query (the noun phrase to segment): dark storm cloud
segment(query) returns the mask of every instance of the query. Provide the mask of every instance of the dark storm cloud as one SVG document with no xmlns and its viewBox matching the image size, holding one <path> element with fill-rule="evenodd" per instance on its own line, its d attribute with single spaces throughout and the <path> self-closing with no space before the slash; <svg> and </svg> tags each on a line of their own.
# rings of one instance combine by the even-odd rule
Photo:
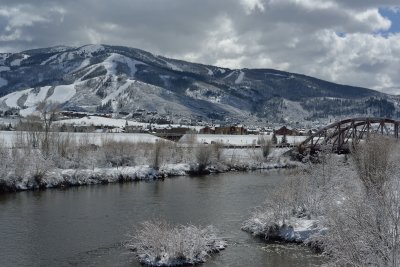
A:
<svg viewBox="0 0 400 267">
<path fill-rule="evenodd" d="M 400 83 L 397 73 L 393 69 L 400 69 L 400 34 L 393 34 L 383 37 L 375 33 L 390 29 L 390 20 L 380 15 L 379 7 L 395 7 L 398 1 L 387 0 L 377 1 L 370 0 L 356 1 L 338 0 L 334 1 L 298 0 L 140 0 L 99 1 L 95 0 L 46 1 L 2 0 L 0 11 L 0 51 L 19 51 L 32 48 L 59 45 L 71 45 L 76 46 L 92 43 L 100 43 L 122 45 L 141 48 L 155 53 L 187 60 L 230 67 L 253 67 L 274 68 L 303 73 L 338 82 L 375 88 L 398 87 Z"/>
</svg>

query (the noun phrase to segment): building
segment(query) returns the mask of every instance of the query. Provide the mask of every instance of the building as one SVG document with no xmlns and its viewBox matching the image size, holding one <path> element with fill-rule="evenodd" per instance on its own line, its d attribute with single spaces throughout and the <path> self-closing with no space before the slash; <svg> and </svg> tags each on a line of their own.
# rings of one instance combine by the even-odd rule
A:
<svg viewBox="0 0 400 267">
<path fill-rule="evenodd" d="M 242 126 L 229 126 L 225 127 L 216 127 L 215 130 L 215 134 L 219 134 L 236 135 L 245 135 L 247 134 L 247 130 Z"/>
<path fill-rule="evenodd" d="M 297 131 L 293 130 L 290 129 L 285 126 L 284 126 L 274 132 L 276 133 L 274 134 L 279 135 L 284 135 L 295 136 L 300 134 Z"/>
</svg>

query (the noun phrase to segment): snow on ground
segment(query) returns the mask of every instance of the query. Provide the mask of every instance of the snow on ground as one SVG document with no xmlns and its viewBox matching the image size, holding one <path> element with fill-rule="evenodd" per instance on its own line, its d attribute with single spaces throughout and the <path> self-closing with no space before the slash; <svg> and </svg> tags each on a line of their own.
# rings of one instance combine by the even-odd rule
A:
<svg viewBox="0 0 400 267">
<path fill-rule="evenodd" d="M 90 60 L 91 59 L 87 58 L 85 59 L 81 62 L 80 66 L 73 70 L 72 72 L 75 72 L 86 67 L 90 65 Z"/>
<path fill-rule="evenodd" d="M 0 98 L 0 101 L 5 101 L 5 103 L 8 107 L 15 108 L 20 108 L 17 103 L 18 99 L 24 95 L 29 93 L 31 89 L 25 89 L 27 90 L 18 91 L 14 92 Z"/>
<path fill-rule="evenodd" d="M 20 66 L 21 62 L 26 59 L 29 58 L 29 55 L 24 54 L 23 57 L 23 58 L 13 60 L 10 64 L 12 66 Z"/>
<path fill-rule="evenodd" d="M 52 86 L 44 86 L 46 87 L 41 87 L 38 93 L 34 93 L 32 92 L 34 89 L 29 92 L 28 97 L 25 102 L 24 105 L 25 106 L 30 107 L 34 106 L 45 99 L 47 95 L 48 91 L 51 87 Z"/>
<path fill-rule="evenodd" d="M 290 144 L 294 144 L 294 145 L 298 144 L 302 142 L 307 138 L 309 137 L 307 136 L 286 136 L 287 142 Z M 282 138 L 283 137 L 279 135 L 276 136 L 277 138 L 279 144 L 280 142 Z"/>
<path fill-rule="evenodd" d="M 232 162 L 236 162 L 243 165 L 244 164 L 248 165 L 251 168 L 259 168 L 266 169 L 277 168 L 281 168 L 290 164 L 291 166 L 295 164 L 294 162 L 290 162 L 284 158 L 284 154 L 291 149 L 289 148 L 272 148 L 269 155 L 267 159 L 263 158 L 261 148 L 226 148 L 222 150 L 222 156 L 226 162 L 230 163 Z"/>
<path fill-rule="evenodd" d="M 102 63 L 105 68 L 107 71 L 107 75 L 116 75 L 116 66 L 115 62 L 118 62 L 126 64 L 130 69 L 131 70 L 130 77 L 134 77 L 135 74 L 137 70 L 135 66 L 139 64 L 146 65 L 146 64 L 140 61 L 134 60 L 132 59 L 119 54 L 113 53 Z"/>
<path fill-rule="evenodd" d="M 186 225 L 172 225 L 167 222 L 158 220 L 147 221 L 135 226 L 135 233 L 130 235 L 131 239 L 127 243 L 127 247 L 133 250 L 141 263 L 147 266 L 169 266 L 192 266 L 200 263 L 204 263 L 209 256 L 222 250 L 227 246 L 226 242 L 217 236 L 217 232 L 213 226 L 201 227 L 190 224 Z"/>
<path fill-rule="evenodd" d="M 177 71 L 182 71 L 182 69 L 177 66 L 176 65 L 166 61 L 167 66 L 171 68 L 172 70 Z"/>
<path fill-rule="evenodd" d="M 242 71 L 240 71 L 240 72 L 236 80 L 235 79 L 235 84 L 239 84 L 242 83 L 245 73 Z"/>
<path fill-rule="evenodd" d="M 22 117 L 25 117 L 30 115 L 34 115 L 35 112 L 35 115 L 39 115 L 38 110 L 37 112 L 36 106 L 31 106 L 33 107 L 30 107 L 23 109 L 20 110 L 19 113 Z"/>
<path fill-rule="evenodd" d="M 232 71 L 224 77 L 221 79 L 226 79 L 233 75 L 236 71 Z"/>
<path fill-rule="evenodd" d="M 275 73 L 265 73 L 265 75 L 270 75 L 284 77 L 286 78 L 288 76 L 286 75 Z"/>
<path fill-rule="evenodd" d="M 69 137 L 73 139 L 77 142 L 81 140 L 87 140 L 90 144 L 101 145 L 107 141 L 115 141 L 137 143 L 154 143 L 161 138 L 155 136 L 150 134 L 140 133 L 80 133 L 60 132 L 59 134 L 63 137 Z M 7 147 L 11 147 L 18 136 L 22 132 L 14 131 L 0 131 L 0 142 L 4 144 Z"/>
<path fill-rule="evenodd" d="M 150 124 L 148 123 L 143 123 L 129 120 L 121 119 L 109 118 L 97 116 L 86 116 L 86 117 L 74 119 L 67 119 L 54 122 L 57 124 L 78 125 L 109 126 L 123 128 L 127 122 L 129 126 L 140 126 L 146 129 Z M 178 128 L 179 127 L 187 127 L 194 130 L 199 131 L 204 126 L 192 126 L 176 124 L 161 124 L 163 125 L 157 124 L 151 124 L 152 129 Z"/>
<path fill-rule="evenodd" d="M 136 65 L 143 64 L 141 65 L 146 65 L 146 64 L 140 61 L 134 60 L 125 56 L 118 54 L 114 53 L 110 53 L 112 54 L 103 62 L 90 66 L 90 67 L 89 71 L 84 74 L 78 81 L 81 81 L 87 76 L 94 71 L 100 66 L 102 66 L 106 69 L 108 77 L 109 76 L 115 76 L 116 74 L 116 62 L 122 63 L 127 65 L 130 69 L 130 77 L 133 78 L 137 70 Z M 78 68 L 73 71 L 77 71 L 89 65 L 89 63 L 85 59 Z"/>
<path fill-rule="evenodd" d="M 44 61 L 39 64 L 41 65 L 45 65 L 51 61 L 52 61 L 57 58 L 59 54 L 56 54 L 49 57 L 49 58 Z"/>
<path fill-rule="evenodd" d="M 301 218 L 297 218 L 293 217 L 288 220 L 284 222 L 280 222 L 276 223 L 270 221 L 270 217 L 266 214 L 258 214 L 243 223 L 242 230 L 249 232 L 254 235 L 264 237 L 268 239 L 280 239 L 287 242 L 305 242 L 314 235 L 323 234 L 328 230 L 320 224 L 319 220 L 313 219 Z"/>
<path fill-rule="evenodd" d="M 30 88 L 25 90 L 19 91 L 14 92 L 0 98 L 0 102 L 4 101 L 7 106 L 13 108 L 18 108 L 25 107 L 25 109 L 21 109 L 20 113 L 23 117 L 31 114 L 36 110 L 36 106 L 39 102 L 44 100 L 62 103 L 69 101 L 76 93 L 75 84 L 71 84 L 69 85 L 62 85 L 55 87 L 54 91 L 52 95 L 46 99 L 48 92 L 51 87 L 49 86 L 40 87 L 38 92 L 36 88 Z M 24 103 L 18 103 L 19 99 L 24 96 L 25 94 L 27 97 Z"/>
<path fill-rule="evenodd" d="M 271 140 L 272 135 L 233 135 L 211 134 L 196 134 L 196 141 L 200 143 L 209 143 L 207 144 L 216 143 L 221 143 L 225 145 L 247 146 L 252 145 L 257 145 L 257 143 L 260 138 L 264 138 L 266 141 Z M 309 136 L 286 136 L 287 142 L 290 144 L 297 144 L 305 140 Z M 187 141 L 192 139 L 190 135 L 184 135 L 179 142 L 182 143 L 189 142 Z M 283 136 L 277 135 L 278 144 L 280 143 Z"/>
<path fill-rule="evenodd" d="M 93 53 L 99 52 L 104 50 L 105 49 L 102 45 L 92 44 L 90 45 L 86 45 L 79 48 L 78 53 L 83 53 L 88 57 L 94 56 L 93 55 Z"/>
<path fill-rule="evenodd" d="M 123 128 L 126 124 L 126 120 L 122 119 L 116 119 L 103 117 L 95 116 L 85 116 L 87 117 L 73 119 L 69 119 L 57 121 L 54 123 L 58 124 L 77 125 L 86 125 L 91 126 L 89 125 L 98 126 L 105 126 L 118 127 Z M 134 123 L 130 122 L 129 125 L 137 125 Z"/>
<path fill-rule="evenodd" d="M 121 56 L 118 54 L 113 53 L 102 63 L 107 71 L 107 75 L 116 75 L 116 67 L 114 63 L 118 56 Z"/>
<path fill-rule="evenodd" d="M 107 103 L 109 101 L 114 99 L 120 95 L 122 93 L 131 85 L 135 83 L 136 81 L 131 80 L 127 80 L 122 86 L 118 87 L 118 89 L 113 91 L 108 95 L 101 101 L 103 105 Z"/>
<path fill-rule="evenodd" d="M 70 100 L 75 94 L 76 93 L 75 84 L 72 84 L 68 85 L 62 85 L 58 86 L 54 89 L 54 93 L 46 100 L 54 102 L 64 103 Z"/>
<path fill-rule="evenodd" d="M 151 180 L 163 178 L 171 176 L 176 176 L 185 175 L 190 170 L 190 166 L 187 164 L 171 164 L 162 166 L 158 171 L 147 165 L 142 165 L 131 167 L 109 168 L 76 169 L 54 169 L 48 172 L 42 182 L 46 188 L 52 188 L 62 186 L 73 186 L 94 184 L 107 183 L 114 183 L 121 180 L 126 181 Z M 24 177 L 14 184 L 16 190 L 27 190 L 32 189 L 36 186 L 31 177 Z"/>
<path fill-rule="evenodd" d="M 210 134 L 197 134 L 196 137 L 196 141 L 199 143 L 206 143 L 211 144 L 212 142 L 215 143 L 221 143 L 227 145 L 256 145 L 259 137 L 258 135 L 230 135 Z M 190 140 L 191 136 L 190 135 L 186 135 L 181 138 L 180 142 L 183 143 L 188 140 Z"/>
</svg>

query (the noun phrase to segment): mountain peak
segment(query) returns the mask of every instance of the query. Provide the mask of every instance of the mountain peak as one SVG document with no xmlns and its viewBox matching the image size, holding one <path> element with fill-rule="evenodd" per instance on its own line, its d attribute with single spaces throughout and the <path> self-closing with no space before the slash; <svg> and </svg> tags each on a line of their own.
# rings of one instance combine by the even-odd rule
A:
<svg viewBox="0 0 400 267">
<path fill-rule="evenodd" d="M 371 113 L 382 115 L 398 116 L 391 97 L 369 89 L 336 84 L 303 75 L 270 69 L 239 69 L 235 70 L 177 60 L 155 55 L 139 49 L 120 46 L 90 44 L 79 47 L 60 46 L 24 51 L 20 53 L 0 55 L 0 105 L 0 110 L 19 109 L 23 115 L 29 114 L 40 100 L 60 101 L 63 109 L 91 112 L 103 112 L 112 113 L 116 116 L 137 116 L 144 120 L 151 118 L 146 115 L 139 116 L 135 110 L 144 110 L 150 114 L 155 112 L 159 117 L 172 117 L 176 119 L 217 121 L 223 123 L 281 121 L 303 121 L 338 116 Z"/>
</svg>

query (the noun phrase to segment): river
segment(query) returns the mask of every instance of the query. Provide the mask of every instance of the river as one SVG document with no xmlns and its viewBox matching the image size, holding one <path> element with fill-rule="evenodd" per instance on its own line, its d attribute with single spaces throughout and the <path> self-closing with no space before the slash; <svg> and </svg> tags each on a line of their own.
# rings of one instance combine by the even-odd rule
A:
<svg viewBox="0 0 400 267">
<path fill-rule="evenodd" d="M 0 267 L 13 266 L 141 266 L 136 260 L 134 254 L 122 245 L 127 239 L 126 235 L 136 223 L 155 218 L 161 218 L 174 223 L 191 223 L 205 226 L 211 224 L 220 230 L 220 235 L 226 239 L 229 245 L 226 250 L 210 258 L 203 266 L 317 266 L 323 263 L 323 258 L 298 245 L 269 244 L 240 230 L 241 223 L 248 218 L 252 208 L 265 200 L 269 191 L 279 184 L 286 177 L 285 172 L 270 171 L 266 172 L 251 172 L 229 173 L 199 177 L 181 177 L 166 179 L 162 181 L 86 186 L 70 188 L 65 190 L 52 189 L 43 191 L 32 191 L 0 195 Z"/>
</svg>

